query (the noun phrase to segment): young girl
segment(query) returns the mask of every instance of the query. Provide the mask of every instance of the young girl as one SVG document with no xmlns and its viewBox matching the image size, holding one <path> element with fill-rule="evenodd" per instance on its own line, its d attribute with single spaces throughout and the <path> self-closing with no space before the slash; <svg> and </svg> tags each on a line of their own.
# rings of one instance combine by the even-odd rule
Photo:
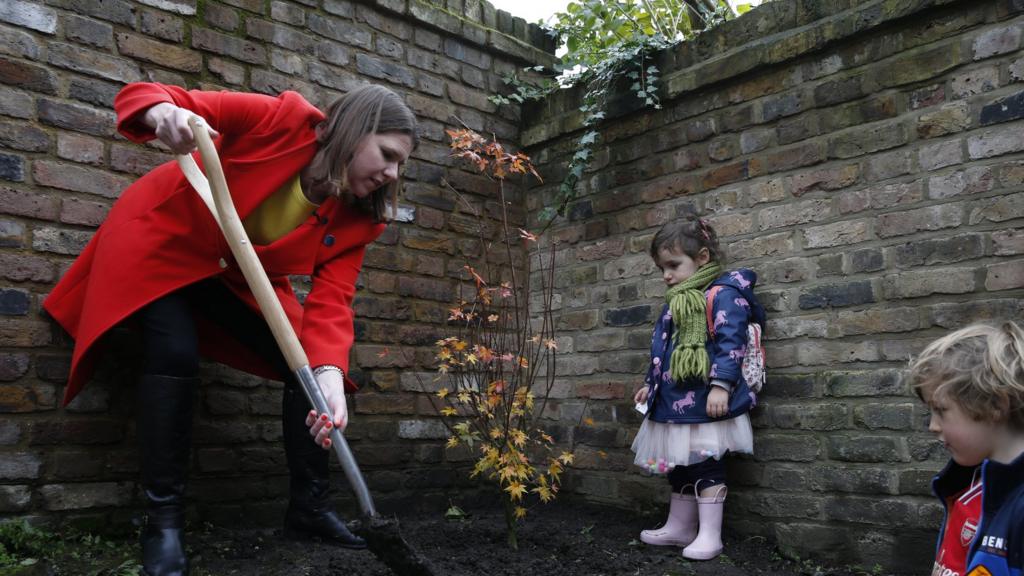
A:
<svg viewBox="0 0 1024 576">
<path fill-rule="evenodd" d="M 1019 575 L 1024 565 L 1024 327 L 1009 320 L 997 325 L 975 324 L 956 331 L 930 344 L 911 365 L 910 381 L 931 412 L 929 430 L 937 435 L 950 453 L 952 459 L 932 483 L 933 490 L 947 510 L 940 532 L 932 575 L 956 574 L 1000 576 Z"/>
<path fill-rule="evenodd" d="M 646 404 L 646 416 L 632 446 L 637 465 L 657 473 L 666 473 L 672 490 L 668 519 L 661 528 L 641 532 L 641 540 L 647 544 L 681 546 L 686 559 L 710 560 L 722 552 L 721 528 L 726 491 L 724 455 L 729 452 L 752 453 L 752 431 L 747 413 L 756 403 L 756 389 L 760 384 L 761 374 L 744 376 L 741 366 L 746 350 L 749 322 L 764 325 L 765 313 L 752 292 L 757 275 L 746 269 L 725 272 L 722 267 L 723 258 L 714 229 L 702 219 L 689 218 L 664 224 L 653 240 L 650 252 L 668 286 L 665 307 L 653 330 L 651 360 L 644 386 L 634 394 L 638 405 Z M 715 286 L 711 312 L 706 309 L 708 293 Z"/>
</svg>

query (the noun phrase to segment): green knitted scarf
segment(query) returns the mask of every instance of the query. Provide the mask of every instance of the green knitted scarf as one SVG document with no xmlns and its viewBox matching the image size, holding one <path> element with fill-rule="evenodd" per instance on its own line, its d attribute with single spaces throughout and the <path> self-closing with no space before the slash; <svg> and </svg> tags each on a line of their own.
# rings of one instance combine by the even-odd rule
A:
<svg viewBox="0 0 1024 576">
<path fill-rule="evenodd" d="M 674 326 L 673 349 L 670 359 L 670 375 L 678 382 L 692 376 L 706 378 L 710 368 L 708 355 L 705 349 L 707 335 L 706 306 L 704 291 L 722 272 L 722 267 L 716 263 L 702 265 L 690 278 L 669 288 L 665 295 Z"/>
</svg>

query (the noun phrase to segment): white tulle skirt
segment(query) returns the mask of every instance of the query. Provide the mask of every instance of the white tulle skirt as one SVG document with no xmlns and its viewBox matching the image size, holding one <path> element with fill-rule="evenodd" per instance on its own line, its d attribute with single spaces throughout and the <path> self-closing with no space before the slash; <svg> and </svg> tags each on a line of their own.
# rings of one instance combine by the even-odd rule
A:
<svg viewBox="0 0 1024 576">
<path fill-rule="evenodd" d="M 634 463 L 647 471 L 655 473 L 667 473 L 675 465 L 687 466 L 712 458 L 720 459 L 726 452 L 753 453 L 753 434 L 748 414 L 743 414 L 734 418 L 698 424 L 678 424 L 655 422 L 645 417 L 631 447 L 635 455 Z"/>
</svg>

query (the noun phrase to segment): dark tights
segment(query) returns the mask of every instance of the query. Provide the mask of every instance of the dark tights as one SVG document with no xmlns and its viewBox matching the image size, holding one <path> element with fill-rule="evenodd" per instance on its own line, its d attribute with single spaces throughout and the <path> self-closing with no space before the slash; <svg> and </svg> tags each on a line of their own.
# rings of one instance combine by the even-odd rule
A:
<svg viewBox="0 0 1024 576">
<path fill-rule="evenodd" d="M 699 481 L 699 489 L 703 490 L 709 487 L 725 484 L 726 473 L 724 459 L 709 458 L 703 461 L 687 466 L 676 466 L 666 474 L 674 492 L 679 493 L 685 486 L 697 486 Z"/>
<path fill-rule="evenodd" d="M 195 315 L 199 315 L 222 328 L 245 346 L 272 364 L 285 382 L 291 384 L 293 378 L 265 320 L 251 309 L 218 280 L 208 279 L 179 289 L 156 300 L 141 310 L 137 315 L 142 327 L 145 355 L 144 374 L 187 378 L 198 376 L 200 355 Z"/>
</svg>

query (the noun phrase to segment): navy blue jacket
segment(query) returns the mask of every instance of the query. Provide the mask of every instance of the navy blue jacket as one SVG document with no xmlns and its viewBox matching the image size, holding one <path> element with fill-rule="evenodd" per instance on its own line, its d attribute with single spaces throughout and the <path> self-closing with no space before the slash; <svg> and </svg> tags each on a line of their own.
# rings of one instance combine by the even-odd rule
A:
<svg viewBox="0 0 1024 576">
<path fill-rule="evenodd" d="M 982 513 L 976 535 L 968 551 L 966 574 L 990 574 L 994 576 L 1021 576 L 1024 557 L 1024 453 L 1008 465 L 986 460 L 982 464 Z M 947 518 L 949 498 L 968 488 L 975 468 L 962 466 L 951 460 L 943 470 L 933 479 L 932 490 L 947 508 Z M 945 530 L 945 518 L 939 534 L 939 546 Z M 984 568 L 975 572 L 980 567 Z"/>
<path fill-rule="evenodd" d="M 710 285 L 722 286 L 713 302 L 712 317 L 717 331 L 713 340 L 709 332 L 706 350 L 711 362 L 710 378 L 724 381 L 732 385 L 728 413 L 723 419 L 735 417 L 749 411 L 758 401 L 743 377 L 741 367 L 746 350 L 748 322 L 754 321 L 764 327 L 765 313 L 753 292 L 757 277 L 752 270 L 740 269 L 724 273 Z M 712 421 L 706 411 L 710 383 L 700 378 L 691 378 L 679 383 L 671 377 L 668 367 L 673 345 L 673 323 L 667 304 L 659 316 L 652 335 L 651 362 L 645 381 L 649 387 L 648 414 L 651 421 L 677 423 L 702 423 Z"/>
</svg>

